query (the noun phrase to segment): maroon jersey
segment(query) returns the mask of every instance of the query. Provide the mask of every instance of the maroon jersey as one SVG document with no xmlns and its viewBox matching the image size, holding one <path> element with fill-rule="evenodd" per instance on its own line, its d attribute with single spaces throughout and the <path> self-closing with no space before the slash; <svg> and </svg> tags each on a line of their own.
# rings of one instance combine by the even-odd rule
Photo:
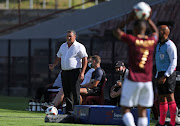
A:
<svg viewBox="0 0 180 126">
<path fill-rule="evenodd" d="M 129 70 L 128 79 L 132 81 L 139 82 L 145 82 L 152 81 L 152 77 L 153 61 L 153 57 L 154 49 L 156 45 L 158 40 L 157 36 L 150 36 L 145 39 L 139 38 L 135 36 L 127 34 L 124 33 L 121 37 L 122 41 L 126 42 L 128 44 L 129 50 L 128 49 L 129 57 Z"/>
</svg>

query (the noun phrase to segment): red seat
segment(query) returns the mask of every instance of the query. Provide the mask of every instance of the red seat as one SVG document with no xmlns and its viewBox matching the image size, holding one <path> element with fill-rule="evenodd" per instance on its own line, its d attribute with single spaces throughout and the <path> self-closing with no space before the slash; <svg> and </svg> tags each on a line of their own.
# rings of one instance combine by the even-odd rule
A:
<svg viewBox="0 0 180 126">
<path fill-rule="evenodd" d="M 104 103 L 104 90 L 105 84 L 107 80 L 107 77 L 102 85 L 101 90 L 101 94 L 98 96 L 83 96 L 83 103 L 81 104 L 86 105 L 92 105 L 96 104 L 99 105 L 103 105 Z"/>
</svg>

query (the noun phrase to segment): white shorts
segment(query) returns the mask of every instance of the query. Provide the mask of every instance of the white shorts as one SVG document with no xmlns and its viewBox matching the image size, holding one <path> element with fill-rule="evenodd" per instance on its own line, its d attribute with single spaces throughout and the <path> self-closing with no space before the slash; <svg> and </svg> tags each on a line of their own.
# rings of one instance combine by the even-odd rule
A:
<svg viewBox="0 0 180 126">
<path fill-rule="evenodd" d="M 126 78 L 124 81 L 123 85 L 122 86 L 122 91 L 120 104 L 121 106 L 130 107 L 135 107 L 139 105 L 143 107 L 151 107 L 153 104 L 154 93 L 153 92 L 152 82 L 151 81 L 149 82 L 137 82 L 131 81 Z"/>
</svg>

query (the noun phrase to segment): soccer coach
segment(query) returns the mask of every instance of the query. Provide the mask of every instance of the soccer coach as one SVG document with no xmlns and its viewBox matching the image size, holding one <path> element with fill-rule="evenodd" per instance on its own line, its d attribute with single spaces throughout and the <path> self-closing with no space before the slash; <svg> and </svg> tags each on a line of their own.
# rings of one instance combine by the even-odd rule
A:
<svg viewBox="0 0 180 126">
<path fill-rule="evenodd" d="M 66 100 L 66 114 L 70 114 L 70 113 L 73 109 L 72 94 L 73 96 L 74 105 L 79 105 L 80 103 L 80 83 L 84 78 L 85 68 L 86 70 L 87 64 L 87 58 L 88 56 L 85 47 L 80 43 L 76 41 L 76 32 L 73 30 L 69 30 L 68 29 L 66 38 L 67 42 L 63 43 L 60 47 L 59 52 L 58 50 L 57 56 L 53 64 L 49 64 L 49 69 L 52 71 L 56 65 L 60 62 L 61 62 L 61 66 L 62 72 L 61 76 L 62 78 L 62 82 L 65 100 Z"/>
<path fill-rule="evenodd" d="M 158 98 L 160 103 L 159 107 L 160 113 L 160 119 L 156 126 L 163 126 L 165 123 L 166 114 L 168 110 L 168 105 L 169 107 L 170 115 L 171 119 L 170 124 L 167 126 L 173 126 L 175 125 L 176 109 L 176 103 L 174 97 L 174 93 L 176 82 L 176 71 L 175 71 L 177 64 L 177 49 L 175 45 L 168 37 L 170 33 L 170 29 L 165 25 L 161 25 L 159 29 L 159 31 L 160 41 L 156 48 L 156 52 L 155 59 L 156 60 L 157 76 L 156 74 L 157 80 Z"/>
</svg>

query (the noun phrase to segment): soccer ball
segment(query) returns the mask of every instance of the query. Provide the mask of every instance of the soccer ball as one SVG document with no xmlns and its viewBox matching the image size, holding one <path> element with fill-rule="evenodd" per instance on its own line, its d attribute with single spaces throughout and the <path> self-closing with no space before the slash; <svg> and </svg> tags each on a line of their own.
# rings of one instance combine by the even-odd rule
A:
<svg viewBox="0 0 180 126">
<path fill-rule="evenodd" d="M 151 12 L 151 8 L 147 3 L 143 2 L 140 2 L 138 3 L 133 7 L 135 14 L 138 19 L 143 19 L 147 20 L 149 17 Z"/>
<path fill-rule="evenodd" d="M 56 107 L 52 106 L 51 106 L 47 108 L 46 111 L 46 115 L 57 115 L 58 113 L 58 111 Z"/>
</svg>

